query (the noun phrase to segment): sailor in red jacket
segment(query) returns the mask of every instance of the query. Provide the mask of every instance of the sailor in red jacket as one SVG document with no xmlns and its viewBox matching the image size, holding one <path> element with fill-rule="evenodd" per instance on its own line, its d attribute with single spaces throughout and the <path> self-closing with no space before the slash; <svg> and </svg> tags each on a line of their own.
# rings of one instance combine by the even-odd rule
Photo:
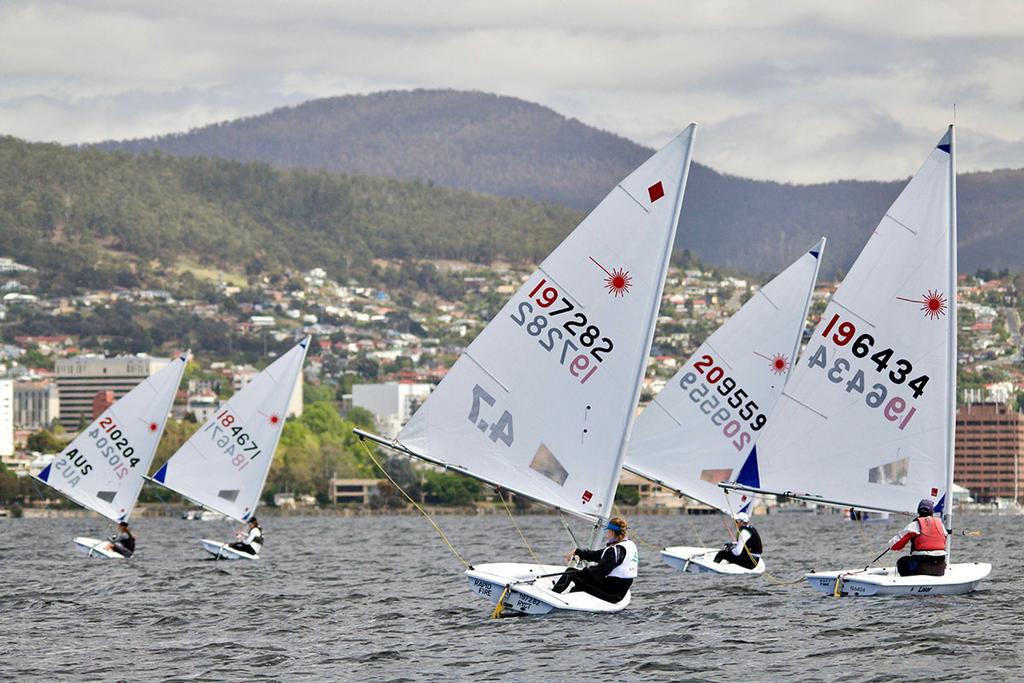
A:
<svg viewBox="0 0 1024 683">
<path fill-rule="evenodd" d="M 898 559 L 896 569 L 900 576 L 922 575 L 943 576 L 946 569 L 946 545 L 947 533 L 940 518 L 934 517 L 934 503 L 929 499 L 922 499 L 917 506 L 918 517 L 889 541 L 890 549 L 898 551 L 904 548 L 909 541 L 911 545 L 911 554 Z"/>
</svg>

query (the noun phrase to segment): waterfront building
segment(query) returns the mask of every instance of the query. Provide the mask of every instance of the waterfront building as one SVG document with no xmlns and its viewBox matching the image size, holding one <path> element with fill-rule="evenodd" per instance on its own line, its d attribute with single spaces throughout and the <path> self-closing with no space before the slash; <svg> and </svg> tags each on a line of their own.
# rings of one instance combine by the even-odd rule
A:
<svg viewBox="0 0 1024 683">
<path fill-rule="evenodd" d="M 963 404 L 958 410 L 956 422 L 956 448 L 955 478 L 958 483 L 967 488 L 976 502 L 1019 501 L 1024 490 L 1024 414 L 1013 409 L 1009 404 L 997 402 Z"/>
<path fill-rule="evenodd" d="M 381 384 L 355 384 L 352 388 L 352 406 L 363 408 L 374 414 L 380 435 L 394 439 L 419 406 L 424 402 L 431 392 L 433 385 L 424 383 L 383 383 Z"/>
<path fill-rule="evenodd" d="M 9 379 L 0 379 L 0 457 L 13 455 L 14 451 L 14 398 L 13 393 L 14 381 Z"/>
<path fill-rule="evenodd" d="M 332 501 L 336 504 L 352 504 L 369 505 L 371 498 L 379 492 L 380 481 L 375 479 L 331 479 L 330 488 Z"/>
<path fill-rule="evenodd" d="M 14 428 L 33 431 L 48 428 L 59 415 L 59 403 L 57 385 L 51 382 L 41 382 L 21 381 L 14 384 L 13 394 L 14 406 Z"/>
</svg>

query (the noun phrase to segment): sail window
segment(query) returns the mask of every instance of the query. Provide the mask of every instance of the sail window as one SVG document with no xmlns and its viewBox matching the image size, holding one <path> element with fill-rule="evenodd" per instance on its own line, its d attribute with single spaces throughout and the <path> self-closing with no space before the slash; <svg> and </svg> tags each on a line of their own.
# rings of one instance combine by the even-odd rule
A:
<svg viewBox="0 0 1024 683">
<path fill-rule="evenodd" d="M 219 491 L 218 496 L 223 499 L 227 500 L 231 502 L 235 502 L 239 494 L 239 490 L 223 490 Z"/>
<path fill-rule="evenodd" d="M 731 480 L 732 469 L 705 469 L 701 471 L 700 480 L 713 484 Z"/>
<path fill-rule="evenodd" d="M 530 464 L 530 468 L 535 470 L 559 485 L 564 485 L 568 475 L 567 471 L 548 448 L 542 443 L 536 452 Z"/>
<path fill-rule="evenodd" d="M 908 456 L 899 460 L 888 463 L 875 467 L 869 469 L 868 479 L 869 483 L 896 485 L 906 485 L 908 479 L 910 459 Z"/>
<path fill-rule="evenodd" d="M 107 502 L 108 503 L 112 503 L 116 495 L 116 491 L 98 491 L 96 495 L 99 499 Z"/>
</svg>

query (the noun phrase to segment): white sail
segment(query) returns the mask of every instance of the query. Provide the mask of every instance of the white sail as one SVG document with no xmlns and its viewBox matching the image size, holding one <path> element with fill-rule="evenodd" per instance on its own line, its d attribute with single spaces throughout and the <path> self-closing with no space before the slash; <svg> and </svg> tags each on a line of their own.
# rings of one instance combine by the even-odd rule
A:
<svg viewBox="0 0 1024 683">
<path fill-rule="evenodd" d="M 539 267 L 468 348 L 399 435 L 400 444 L 417 455 L 567 511 L 592 518 L 609 515 L 626 441 L 638 397 L 680 211 L 695 131 L 693 124 L 621 182 Z"/>
<path fill-rule="evenodd" d="M 718 482 L 734 480 L 752 446 L 766 425 L 795 360 L 824 245 L 825 238 L 752 296 L 749 301 L 705 341 L 637 419 L 625 459 L 625 468 L 724 512 L 735 511 L 747 501 L 730 501 Z"/>
<path fill-rule="evenodd" d="M 188 359 L 188 354 L 183 354 L 163 369 L 143 381 L 106 410 L 84 430 L 48 465 L 39 473 L 38 478 L 75 502 L 114 521 L 126 521 L 132 512 L 153 459 Z"/>
<path fill-rule="evenodd" d="M 165 463 L 153 477 L 155 481 L 208 508 L 240 521 L 247 521 L 255 511 L 285 422 L 287 408 L 303 365 L 310 339 L 307 337 L 251 380 L 246 386 L 219 407 L 211 418 Z"/>
<path fill-rule="evenodd" d="M 955 378 L 949 358 L 955 351 L 955 266 L 951 250 L 953 222 L 951 207 L 952 170 L 950 130 L 890 207 L 823 314 L 766 427 L 736 482 L 763 491 L 792 493 L 842 505 L 913 513 L 921 497 L 939 498 L 947 493 L 947 457 L 953 426 L 948 407 L 955 397 Z"/>
</svg>

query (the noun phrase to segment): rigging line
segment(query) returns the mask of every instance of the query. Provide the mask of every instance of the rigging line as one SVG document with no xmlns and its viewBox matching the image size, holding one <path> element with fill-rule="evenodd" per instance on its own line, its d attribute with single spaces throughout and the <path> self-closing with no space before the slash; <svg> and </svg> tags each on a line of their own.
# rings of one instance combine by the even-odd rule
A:
<svg viewBox="0 0 1024 683">
<path fill-rule="evenodd" d="M 701 547 L 707 547 L 705 543 L 701 537 L 695 523 L 693 519 L 693 515 L 690 514 L 689 510 L 686 510 L 685 517 L 687 518 L 691 528 L 691 530 L 698 542 Z"/>
<path fill-rule="evenodd" d="M 495 490 L 505 509 L 512 523 L 530 554 L 531 556 L 538 566 L 542 566 L 542 563 L 530 545 L 521 528 L 516 521 L 499 486 Z"/>
<path fill-rule="evenodd" d="M 433 519 L 391 476 L 367 446 L 361 436 L 359 442 L 368 456 L 376 466 L 385 476 L 405 497 L 428 521 L 433 526 L 449 549 L 455 556 L 468 570 L 473 567 L 458 552 L 444 532 Z"/>
<path fill-rule="evenodd" d="M 558 509 L 559 518 L 563 525 L 563 526 L 568 533 L 573 543 L 576 548 L 580 547 L 579 543 L 576 538 L 570 526 L 565 520 L 564 516 L 561 509 Z"/>
</svg>

